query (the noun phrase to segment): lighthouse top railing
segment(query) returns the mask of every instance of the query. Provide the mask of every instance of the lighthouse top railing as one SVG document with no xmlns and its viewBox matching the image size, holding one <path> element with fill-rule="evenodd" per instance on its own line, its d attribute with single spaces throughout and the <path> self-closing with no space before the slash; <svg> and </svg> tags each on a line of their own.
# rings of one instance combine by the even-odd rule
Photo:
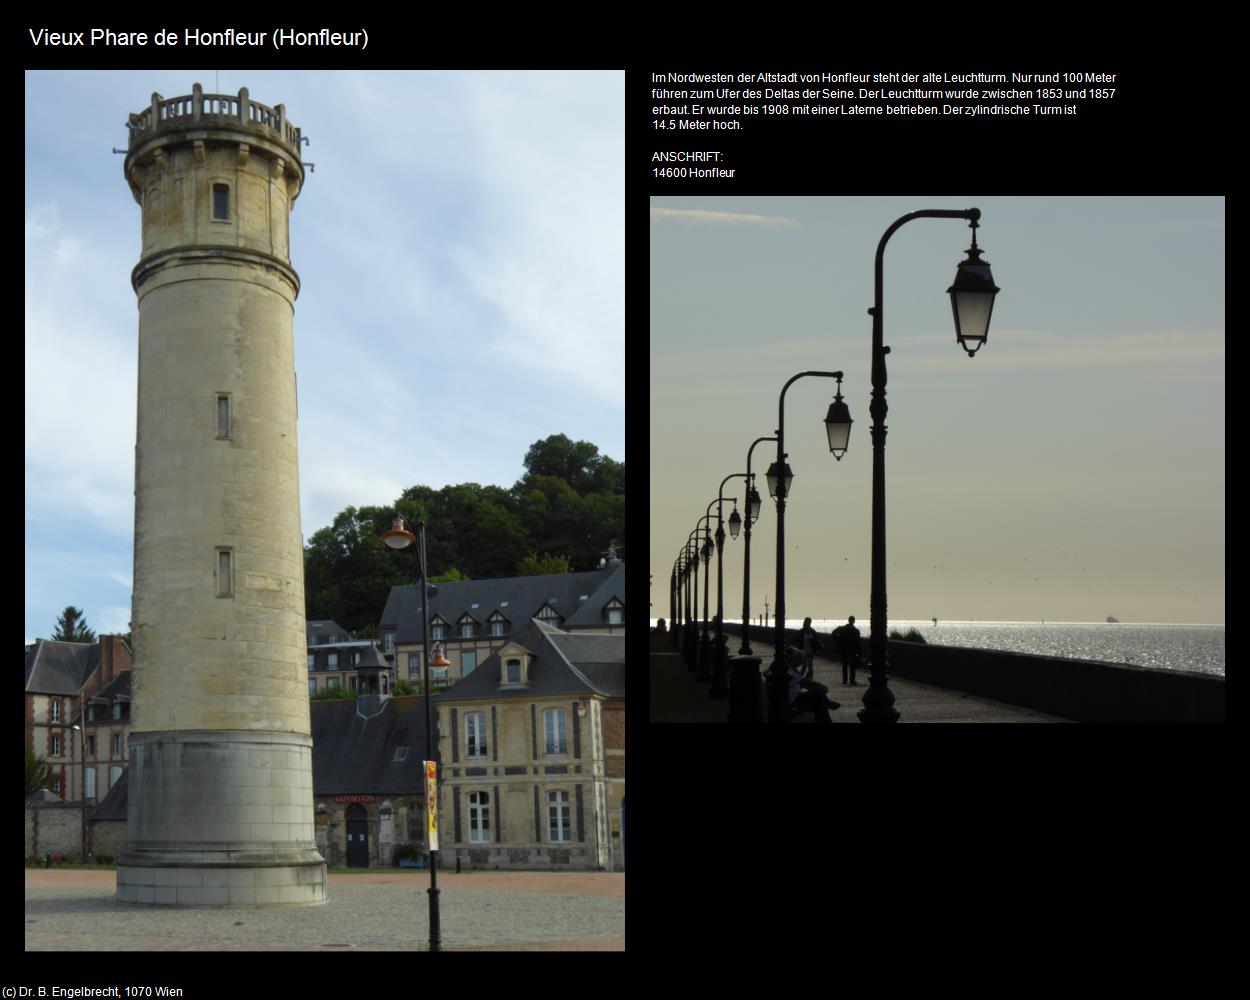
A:
<svg viewBox="0 0 1250 1000">
<path fill-rule="evenodd" d="M 229 124 L 270 134 L 292 149 L 298 158 L 300 151 L 301 131 L 286 119 L 284 105 L 270 107 L 250 99 L 247 88 L 241 88 L 237 95 L 204 94 L 200 85 L 196 83 L 192 94 L 167 99 L 153 92 L 151 105 L 143 111 L 129 116 L 129 150 L 133 151 L 138 145 L 165 129 L 183 129 L 201 124 L 207 127 Z"/>
</svg>

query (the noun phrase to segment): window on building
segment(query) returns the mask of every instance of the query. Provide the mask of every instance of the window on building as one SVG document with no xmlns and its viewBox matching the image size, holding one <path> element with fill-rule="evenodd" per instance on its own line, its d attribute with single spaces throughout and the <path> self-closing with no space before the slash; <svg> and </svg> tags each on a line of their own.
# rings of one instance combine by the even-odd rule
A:
<svg viewBox="0 0 1250 1000">
<path fill-rule="evenodd" d="M 317 690 L 317 680 L 314 678 L 310 678 L 308 681 L 308 689 L 310 695 L 315 694 Z"/>
<path fill-rule="evenodd" d="M 337 668 L 338 664 L 338 655 L 335 651 L 331 653 L 327 654 L 327 664 L 328 668 Z"/>
<path fill-rule="evenodd" d="M 55 757 L 59 757 L 61 754 L 61 736 L 57 735 L 52 735 L 50 739 L 50 756 Z"/>
<path fill-rule="evenodd" d="M 543 712 L 547 754 L 564 754 L 568 753 L 566 711 L 562 709 L 549 709 Z"/>
<path fill-rule="evenodd" d="M 230 396 L 226 394 L 217 394 L 216 399 L 216 438 L 220 440 L 229 439 L 231 435 L 230 414 Z"/>
<path fill-rule="evenodd" d="M 505 633 L 505 623 L 502 621 L 494 621 L 490 623 L 491 635 L 494 636 L 503 636 Z"/>
<path fill-rule="evenodd" d="M 122 745 L 122 734 L 114 734 L 112 738 L 112 756 L 115 758 L 123 756 Z"/>
<path fill-rule="evenodd" d="M 431 638 L 434 640 L 443 640 L 445 637 L 445 626 L 438 624 L 431 625 Z"/>
<path fill-rule="evenodd" d="M 508 683 L 520 683 L 521 679 L 521 663 L 519 659 L 509 659 L 506 664 L 506 678 Z"/>
<path fill-rule="evenodd" d="M 113 715 L 113 720 L 120 720 L 122 715 L 122 706 L 120 702 L 115 702 L 112 707 Z"/>
<path fill-rule="evenodd" d="M 315 669 L 315 654 L 307 654 L 307 668 L 311 670 Z"/>
<path fill-rule="evenodd" d="M 569 793 L 565 791 L 553 791 L 548 794 L 549 806 L 549 837 L 552 842 L 571 842 L 570 809 Z"/>
<path fill-rule="evenodd" d="M 350 690 L 354 691 L 358 691 L 358 682 L 357 677 L 354 675 L 349 678 L 349 684 Z"/>
<path fill-rule="evenodd" d="M 88 723 L 94 720 L 94 706 L 88 705 L 85 710 L 85 718 Z"/>
<path fill-rule="evenodd" d="M 229 186 L 224 184 L 213 184 L 213 220 L 229 221 Z"/>
<path fill-rule="evenodd" d="M 111 766 L 109 772 L 109 787 L 112 788 L 120 777 L 123 771 L 123 768 L 119 766 Z"/>
<path fill-rule="evenodd" d="M 86 754 L 93 757 L 96 755 L 96 738 L 93 734 L 86 737 Z"/>
<path fill-rule="evenodd" d="M 461 624 L 460 634 L 461 638 L 473 638 L 475 634 L 475 627 L 473 623 L 467 622 Z"/>
<path fill-rule="evenodd" d="M 351 664 L 353 667 L 357 666 L 359 663 L 361 653 L 357 652 L 353 652 L 350 654 Z"/>
<path fill-rule="evenodd" d="M 232 549 L 219 548 L 217 552 L 217 597 L 232 597 Z"/>
<path fill-rule="evenodd" d="M 58 700 L 53 700 L 50 704 L 50 721 L 54 723 L 60 722 L 61 716 L 61 702 Z"/>
<path fill-rule="evenodd" d="M 58 776 L 51 779 L 50 789 L 53 793 L 59 796 L 61 793 L 61 780 Z"/>
<path fill-rule="evenodd" d="M 337 677 L 331 677 L 327 679 L 327 688 L 336 688 L 340 687 L 340 679 Z"/>
<path fill-rule="evenodd" d="M 607 623 L 610 625 L 618 625 L 623 623 L 623 610 L 619 608 L 609 608 L 607 611 Z"/>
<path fill-rule="evenodd" d="M 471 843 L 483 843 L 490 842 L 489 795 L 485 792 L 473 792 L 468 795 L 469 809 L 469 839 Z"/>
<path fill-rule="evenodd" d="M 475 651 L 465 651 L 461 653 L 461 673 L 463 677 L 473 672 L 476 666 L 476 657 L 477 655 Z"/>
<path fill-rule="evenodd" d="M 432 688 L 449 686 L 448 668 L 444 667 L 435 667 L 430 670 Z"/>
<path fill-rule="evenodd" d="M 482 713 L 469 713 L 465 718 L 467 753 L 467 757 L 486 757 L 488 752 L 486 730 L 486 716 Z"/>
<path fill-rule="evenodd" d="M 383 648 L 384 652 L 393 652 L 394 648 L 394 637 L 393 633 L 387 633 L 383 638 Z"/>
<path fill-rule="evenodd" d="M 96 772 L 94 768 L 87 768 L 84 773 L 85 784 L 84 793 L 86 798 L 91 799 L 95 797 Z"/>
</svg>

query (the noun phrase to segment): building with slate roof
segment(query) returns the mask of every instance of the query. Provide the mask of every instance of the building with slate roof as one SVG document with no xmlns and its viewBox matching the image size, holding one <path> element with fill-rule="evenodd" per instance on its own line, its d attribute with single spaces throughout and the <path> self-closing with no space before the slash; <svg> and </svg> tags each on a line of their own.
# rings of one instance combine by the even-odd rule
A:
<svg viewBox="0 0 1250 1000">
<path fill-rule="evenodd" d="M 81 731 L 73 728 L 80 720 L 84 698 L 88 703 L 121 676 L 126 676 L 126 702 L 132 651 L 120 637 L 104 635 L 95 643 L 77 643 L 39 639 L 25 647 L 25 738 L 39 756 L 46 758 L 50 769 L 49 786 L 63 801 L 81 801 L 84 774 L 78 741 Z M 114 757 L 100 758 L 98 741 L 93 747 L 93 719 L 90 713 L 87 722 L 86 784 L 88 801 L 95 801 L 112 783 L 99 785 L 101 766 L 106 779 Z M 123 725 L 114 728 L 122 732 L 130 721 L 127 710 Z M 124 768 L 124 734 L 120 766 Z"/>
<path fill-rule="evenodd" d="M 331 867 L 387 867 L 396 863 L 399 855 L 424 854 L 424 797 L 422 766 L 426 744 L 425 705 L 423 697 L 392 697 L 382 692 L 353 701 L 314 701 L 310 704 L 313 745 L 313 786 L 317 848 Z"/>
<path fill-rule="evenodd" d="M 308 620 L 306 624 L 307 645 L 308 688 L 310 696 L 333 687 L 343 687 L 355 691 L 358 685 L 357 668 L 361 657 L 369 647 L 376 647 L 372 640 L 354 640 L 346 629 L 331 620 Z"/>
<path fill-rule="evenodd" d="M 469 868 L 540 868 L 621 869 L 624 860 L 618 846 L 625 777 L 625 640 L 623 634 L 567 633 L 535 617 L 517 629 L 475 669 L 436 697 L 440 759 L 440 849 Z"/>
<path fill-rule="evenodd" d="M 441 642 L 451 667 L 432 669 L 431 686 L 445 687 L 474 672 L 490 656 L 536 618 L 565 631 L 623 635 L 625 626 L 625 563 L 613 558 L 601 569 L 586 572 L 438 583 L 436 592 L 428 598 L 432 642 Z M 379 624 L 383 651 L 396 668 L 396 677 L 421 682 L 422 610 L 420 583 L 392 588 Z"/>
</svg>

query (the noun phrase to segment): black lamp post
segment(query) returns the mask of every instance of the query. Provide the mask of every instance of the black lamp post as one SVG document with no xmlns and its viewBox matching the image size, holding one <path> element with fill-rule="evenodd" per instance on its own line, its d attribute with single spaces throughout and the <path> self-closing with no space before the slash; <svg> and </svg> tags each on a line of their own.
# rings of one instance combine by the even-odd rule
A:
<svg viewBox="0 0 1250 1000">
<path fill-rule="evenodd" d="M 749 595 L 750 589 L 750 545 L 753 524 L 758 520 L 762 504 L 760 496 L 755 486 L 754 475 L 751 471 L 752 456 L 756 445 L 763 442 L 777 441 L 775 437 L 762 437 L 755 440 L 749 448 L 746 467 L 749 486 L 747 498 L 747 514 L 745 530 L 744 557 L 743 610 L 742 614 L 743 630 L 742 642 L 739 649 L 739 655 L 746 656 L 754 655 L 749 641 L 750 613 Z"/>
<path fill-rule="evenodd" d="M 428 587 L 425 545 L 425 522 L 417 522 L 419 546 L 414 551 L 419 558 L 422 601 L 422 647 L 423 681 L 427 731 L 426 738 L 426 763 L 422 769 L 423 786 L 426 773 L 426 765 L 435 761 L 433 746 L 432 696 L 430 672 L 430 655 L 428 612 Z M 438 864 L 438 851 L 431 846 L 429 853 L 430 885 L 428 890 L 429 904 L 430 951 L 441 951 L 439 899 L 436 876 Z M 408 548 L 418 538 L 406 529 L 403 518 L 397 516 L 393 521 L 392 528 L 381 535 L 382 540 L 393 549 Z M 428 814 L 430 807 L 427 801 L 426 809 Z"/>
<path fill-rule="evenodd" d="M 704 539 L 701 551 L 704 569 L 703 610 L 702 630 L 698 652 L 698 668 L 696 676 L 697 681 L 710 681 L 712 677 L 712 642 L 710 632 L 709 598 L 710 582 L 710 561 L 715 548 L 709 523 L 711 516 L 711 507 L 717 502 L 713 500 L 708 504 L 706 514 L 699 522 L 703 525 Z"/>
<path fill-rule="evenodd" d="M 904 224 L 918 218 L 967 219 L 973 231 L 973 241 L 966 260 L 959 263 L 955 280 L 949 289 L 958 342 L 972 357 L 986 341 L 994 298 L 999 289 L 994 285 L 988 262 L 980 261 L 981 251 L 975 245 L 975 230 L 979 224 L 980 209 L 972 208 L 965 210 L 919 210 L 897 219 L 885 232 L 878 245 L 875 261 L 875 300 L 869 312 L 873 317 L 871 414 L 873 419 L 871 434 L 873 455 L 872 512 L 870 682 L 863 699 L 864 708 L 857 714 L 862 723 L 896 723 L 900 714 L 893 708 L 894 696 L 888 689 L 885 498 L 884 460 L 887 374 L 885 358 L 890 349 L 883 344 L 883 257 L 887 241 Z"/>
<path fill-rule="evenodd" d="M 697 606 L 699 549 L 693 537 L 699 533 L 697 527 L 688 538 L 687 547 L 687 557 L 686 626 L 683 637 L 683 657 L 687 664 L 688 671 L 694 671 L 697 666 Z"/>
<path fill-rule="evenodd" d="M 784 405 L 786 390 L 798 379 L 809 376 L 835 378 L 838 384 L 835 398 L 824 421 L 831 453 L 839 462 L 847 449 L 852 419 L 839 391 L 843 372 L 806 371 L 792 376 L 784 385 L 779 398 L 779 415 L 777 435 L 777 458 L 766 473 L 770 494 L 776 502 L 778 514 L 776 565 L 776 580 L 777 592 L 774 660 L 769 673 L 769 721 L 776 723 L 789 721 L 789 681 L 785 659 L 784 629 L 785 625 L 785 559 L 784 522 L 785 502 L 789 495 L 793 474 L 785 460 L 787 456 L 784 450 Z"/>
<path fill-rule="evenodd" d="M 718 524 L 716 535 L 718 589 L 716 623 L 716 631 L 713 649 L 713 684 L 709 693 L 711 697 L 722 697 L 728 693 L 727 673 L 728 657 L 727 644 L 728 640 L 723 627 L 724 606 L 723 601 L 723 548 L 725 536 L 723 513 L 723 503 L 728 498 L 734 503 L 734 511 L 730 518 L 730 528 L 732 537 L 736 539 L 740 529 L 741 519 L 736 507 L 737 499 L 723 497 L 723 487 L 730 479 L 745 477 L 745 473 L 731 474 L 723 479 L 718 490 L 717 511 Z"/>
<path fill-rule="evenodd" d="M 85 726 L 86 716 L 85 698 L 80 691 L 80 721 L 71 725 L 71 729 L 78 732 L 80 755 L 80 792 L 81 808 L 80 812 L 81 830 L 81 850 L 80 863 L 87 863 L 87 809 L 85 751 L 86 730 Z"/>
</svg>

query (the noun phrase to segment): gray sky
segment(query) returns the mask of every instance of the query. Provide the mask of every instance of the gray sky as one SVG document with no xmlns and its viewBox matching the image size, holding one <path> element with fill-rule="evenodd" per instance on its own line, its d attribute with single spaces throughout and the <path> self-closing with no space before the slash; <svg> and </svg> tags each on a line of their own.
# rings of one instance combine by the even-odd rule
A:
<svg viewBox="0 0 1250 1000">
<path fill-rule="evenodd" d="M 152 91 L 174 98 L 201 82 L 206 92 L 235 93 L 242 85 L 262 104 L 285 104 L 289 119 L 311 139 L 303 155 L 313 164 L 291 218 L 292 261 L 303 282 L 295 313 L 302 521 L 306 538 L 348 505 L 387 504 L 409 485 L 472 482 L 510 486 L 520 475 L 528 445 L 555 432 L 590 441 L 613 458 L 624 461 L 624 81 L 622 72 L 203 72 L 27 72 L 25 98 L 25 329 L 26 641 L 50 635 L 61 609 L 76 604 L 96 631 L 126 631 L 131 597 L 137 309 L 129 278 L 140 249 L 140 213 L 121 174 L 127 115 L 147 107 Z"/>
<path fill-rule="evenodd" d="M 1003 198 L 972 195 L 847 198 L 653 198 L 650 224 L 650 439 L 652 616 L 668 616 L 668 579 L 674 560 L 726 474 L 744 471 L 749 443 L 776 430 L 778 395 L 789 376 L 808 369 L 845 371 L 843 390 L 854 420 L 848 454 L 837 464 L 829 454 L 822 422 L 835 385 L 831 379 L 801 378 L 786 394 L 786 443 L 795 477 L 787 513 L 787 618 L 869 618 L 871 482 L 870 360 L 874 254 L 883 231 L 902 214 L 921 208 L 982 208 L 978 240 L 1000 289 L 986 346 L 972 359 L 956 344 L 947 290 L 970 239 L 963 220 L 915 220 L 894 233 L 885 252 L 884 313 L 889 375 L 886 455 L 889 617 L 990 620 L 1224 622 L 1224 395 L 1225 205 L 1221 198 Z M 752 616 L 775 598 L 775 510 L 762 478 L 776 446 L 761 443 L 752 459 L 764 505 L 752 543 Z M 742 537 L 725 552 L 726 618 L 742 615 Z M 725 495 L 742 496 L 741 480 L 730 480 Z"/>
</svg>

